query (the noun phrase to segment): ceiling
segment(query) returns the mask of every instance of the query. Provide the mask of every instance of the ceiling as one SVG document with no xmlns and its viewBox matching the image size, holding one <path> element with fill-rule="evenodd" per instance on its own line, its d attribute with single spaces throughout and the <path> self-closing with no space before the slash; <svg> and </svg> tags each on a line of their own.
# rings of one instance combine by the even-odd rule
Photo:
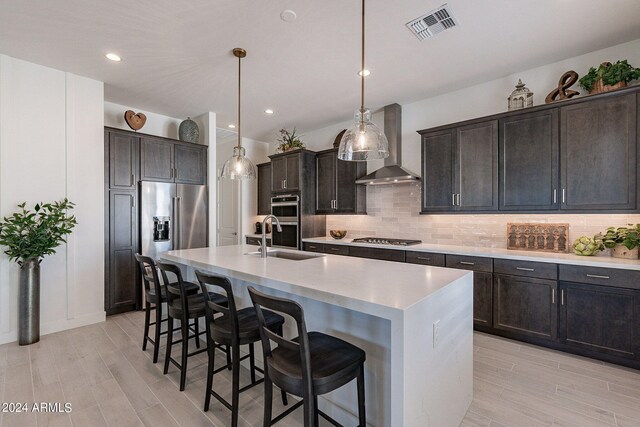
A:
<svg viewBox="0 0 640 427">
<path fill-rule="evenodd" d="M 341 0 L 155 0 L 151 2 L 112 0 L 0 0 L 0 53 L 100 80 L 105 82 L 105 100 L 179 118 L 215 111 L 220 128 L 236 121 L 237 60 L 230 52 L 235 47 L 244 47 L 249 54 L 243 61 L 243 135 L 272 142 L 279 128 L 296 126 L 304 132 L 350 118 L 359 104 L 360 2 Z M 613 45 L 640 38 L 640 0 L 616 0 L 609 5 L 595 0 L 449 0 L 460 26 L 422 42 L 410 33 L 405 23 L 441 5 L 444 0 L 368 0 L 367 5 L 367 68 L 373 72 L 366 80 L 366 105 L 374 109 L 393 102 L 403 104 Z M 279 18 L 285 8 L 297 12 L 297 20 L 288 24 Z M 103 58 L 106 52 L 117 52 L 124 60 L 116 64 Z M 271 117 L 263 113 L 267 107 L 276 111 Z"/>
</svg>

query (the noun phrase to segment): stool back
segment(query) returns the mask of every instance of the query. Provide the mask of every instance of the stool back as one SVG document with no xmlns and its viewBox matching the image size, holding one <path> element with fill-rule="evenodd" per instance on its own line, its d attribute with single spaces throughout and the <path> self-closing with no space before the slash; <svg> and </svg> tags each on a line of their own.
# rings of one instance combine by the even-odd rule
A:
<svg viewBox="0 0 640 427">
<path fill-rule="evenodd" d="M 153 258 L 147 256 L 143 256 L 136 252 L 135 257 L 139 264 L 141 269 L 142 273 L 143 282 L 145 290 L 148 294 L 152 285 L 155 292 L 158 301 L 161 301 L 161 286 L 159 278 L 156 264 Z"/>
<path fill-rule="evenodd" d="M 310 390 L 311 386 L 311 370 L 309 342 L 304 315 L 304 311 L 301 305 L 292 300 L 271 296 L 258 291 L 253 287 L 249 286 L 248 290 L 257 314 L 265 362 L 271 357 L 271 340 L 286 349 L 294 351 L 299 351 L 301 364 L 304 387 Z M 267 328 L 265 320 L 262 311 L 263 307 L 270 310 L 284 313 L 292 317 L 296 324 L 298 335 L 297 341 L 290 340 L 281 335 L 274 332 Z"/>
<path fill-rule="evenodd" d="M 174 264 L 161 262 L 157 262 L 157 265 L 162 275 L 167 291 L 167 301 L 170 305 L 176 298 L 180 298 L 181 308 L 184 316 L 188 316 L 189 305 L 183 279 L 180 268 Z M 172 274 L 177 279 L 174 281 L 170 281 L 168 274 Z"/>
<path fill-rule="evenodd" d="M 220 276 L 208 274 L 196 271 L 196 276 L 199 282 L 205 301 L 205 311 L 207 323 L 207 330 L 211 325 L 216 323 L 216 314 L 220 313 L 230 322 L 232 337 L 232 343 L 239 339 L 239 330 L 237 312 L 231 284 L 227 278 Z M 228 302 L 228 307 L 213 302 L 210 297 L 208 286 L 220 288 L 225 292 Z"/>
</svg>

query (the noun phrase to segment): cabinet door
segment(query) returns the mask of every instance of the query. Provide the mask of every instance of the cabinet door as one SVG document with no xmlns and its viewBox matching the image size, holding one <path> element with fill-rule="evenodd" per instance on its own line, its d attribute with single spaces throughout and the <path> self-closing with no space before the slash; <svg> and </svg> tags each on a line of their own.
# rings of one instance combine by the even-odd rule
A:
<svg viewBox="0 0 640 427">
<path fill-rule="evenodd" d="M 468 211 L 485 210 L 497 210 L 498 204 L 497 179 L 497 159 L 498 137 L 497 120 L 463 127 L 457 129 L 455 178 L 454 192 L 458 194 L 456 202 L 458 210 Z"/>
<path fill-rule="evenodd" d="M 527 336 L 552 341 L 556 341 L 558 325 L 557 323 L 558 311 L 556 303 L 557 281 L 494 274 L 493 323 L 494 328 L 513 333 L 514 335 Z"/>
<path fill-rule="evenodd" d="M 206 147 L 190 146 L 179 144 L 174 144 L 174 164 L 175 182 L 177 183 L 201 185 L 205 185 L 207 177 L 207 169 L 206 165 L 207 155 Z"/>
<path fill-rule="evenodd" d="M 336 199 L 336 170 L 337 156 L 333 151 L 316 155 L 316 181 L 317 185 L 316 196 L 316 212 L 320 214 L 330 213 L 334 212 L 334 202 Z"/>
<path fill-rule="evenodd" d="M 405 251 L 401 250 L 378 248 L 374 248 L 357 246 L 351 246 L 347 248 L 349 256 L 382 260 L 401 262 L 406 262 Z"/>
<path fill-rule="evenodd" d="M 108 285 L 106 291 L 105 307 L 108 314 L 113 314 L 118 312 L 134 310 L 137 304 L 139 290 L 137 284 L 138 271 L 135 256 L 138 247 L 137 210 L 135 206 L 136 192 L 127 192 L 111 191 L 109 199 L 109 264 L 108 268 L 109 274 Z"/>
<path fill-rule="evenodd" d="M 475 325 L 482 326 L 491 327 L 492 323 L 492 302 L 493 274 L 484 272 L 474 272 L 473 285 L 473 317 Z"/>
<path fill-rule="evenodd" d="M 558 129 L 559 115 L 557 108 L 534 113 L 524 114 L 500 120 L 499 159 L 499 209 L 516 211 L 521 210 L 552 210 L 558 208 L 558 194 L 559 186 L 558 179 L 559 133 Z"/>
<path fill-rule="evenodd" d="M 138 165 L 139 139 L 135 136 L 109 132 L 108 137 L 109 181 L 109 189 L 131 190 L 135 190 L 138 179 Z"/>
<path fill-rule="evenodd" d="M 366 214 L 366 187 L 363 185 L 356 185 L 355 181 L 366 174 L 366 162 L 361 162 L 345 161 L 337 159 L 337 151 L 335 152 L 336 160 L 336 211 L 339 213 Z"/>
<path fill-rule="evenodd" d="M 638 359 L 640 352 L 640 291 L 634 290 L 575 283 L 562 282 L 560 290 L 560 341 L 568 346 L 625 358 Z"/>
<path fill-rule="evenodd" d="M 453 181 L 454 151 L 455 137 L 454 130 L 447 131 L 422 135 L 422 212 L 445 211 L 449 211 L 454 210 L 454 200 Z"/>
<path fill-rule="evenodd" d="M 295 191 L 299 190 L 300 158 L 300 154 L 293 154 L 285 157 L 286 161 L 286 167 L 285 188 L 286 190 Z"/>
<path fill-rule="evenodd" d="M 270 214 L 271 206 L 271 163 L 266 163 L 264 164 L 258 165 L 258 194 L 257 215 L 266 215 Z"/>
<path fill-rule="evenodd" d="M 284 186 L 284 182 L 286 178 L 287 174 L 287 162 L 285 157 L 276 157 L 271 160 L 271 188 L 272 192 L 281 192 L 286 191 Z"/>
<path fill-rule="evenodd" d="M 174 160 L 174 155 L 173 144 L 165 141 L 147 138 L 141 138 L 141 179 L 145 180 L 161 182 L 173 182 L 174 178 L 173 170 Z"/>
<path fill-rule="evenodd" d="M 636 123 L 637 117 L 636 94 L 614 96 L 599 100 L 580 103 L 561 108 L 561 151 L 562 209 L 596 210 L 629 209 L 636 209 Z"/>
</svg>

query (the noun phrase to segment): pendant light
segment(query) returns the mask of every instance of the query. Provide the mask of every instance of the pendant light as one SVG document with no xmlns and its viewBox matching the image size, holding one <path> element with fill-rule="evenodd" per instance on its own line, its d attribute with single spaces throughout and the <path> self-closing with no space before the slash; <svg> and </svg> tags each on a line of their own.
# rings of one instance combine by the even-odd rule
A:
<svg viewBox="0 0 640 427">
<path fill-rule="evenodd" d="M 383 159 L 389 156 L 389 150 L 387 138 L 384 134 L 371 120 L 371 111 L 364 106 L 365 58 L 365 0 L 362 0 L 362 41 L 361 92 L 361 104 L 360 109 L 355 111 L 355 122 L 353 126 L 345 132 L 341 140 L 338 152 L 338 158 L 342 160 L 353 161 L 365 161 L 379 159 Z"/>
<path fill-rule="evenodd" d="M 246 57 L 246 50 L 239 48 L 234 48 L 233 53 L 238 59 L 238 107 L 237 130 L 237 146 L 233 148 L 233 154 L 225 163 L 223 167 L 221 176 L 224 178 L 235 179 L 256 179 L 256 169 L 252 162 L 246 157 L 245 150 L 241 143 L 242 139 L 241 132 L 241 59 Z"/>
</svg>

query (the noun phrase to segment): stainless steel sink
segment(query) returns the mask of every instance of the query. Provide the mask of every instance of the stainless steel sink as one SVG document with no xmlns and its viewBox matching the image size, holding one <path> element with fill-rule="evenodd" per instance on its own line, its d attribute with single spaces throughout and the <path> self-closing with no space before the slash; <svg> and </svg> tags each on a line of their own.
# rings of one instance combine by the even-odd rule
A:
<svg viewBox="0 0 640 427">
<path fill-rule="evenodd" d="M 315 258 L 323 257 L 326 255 L 320 254 L 315 254 L 303 252 L 291 252 L 285 251 L 273 250 L 267 252 L 267 256 L 270 257 L 279 258 L 298 261 L 310 259 Z M 253 252 L 245 253 L 245 255 L 248 255 L 260 257 L 261 253 L 257 251 Z"/>
</svg>

